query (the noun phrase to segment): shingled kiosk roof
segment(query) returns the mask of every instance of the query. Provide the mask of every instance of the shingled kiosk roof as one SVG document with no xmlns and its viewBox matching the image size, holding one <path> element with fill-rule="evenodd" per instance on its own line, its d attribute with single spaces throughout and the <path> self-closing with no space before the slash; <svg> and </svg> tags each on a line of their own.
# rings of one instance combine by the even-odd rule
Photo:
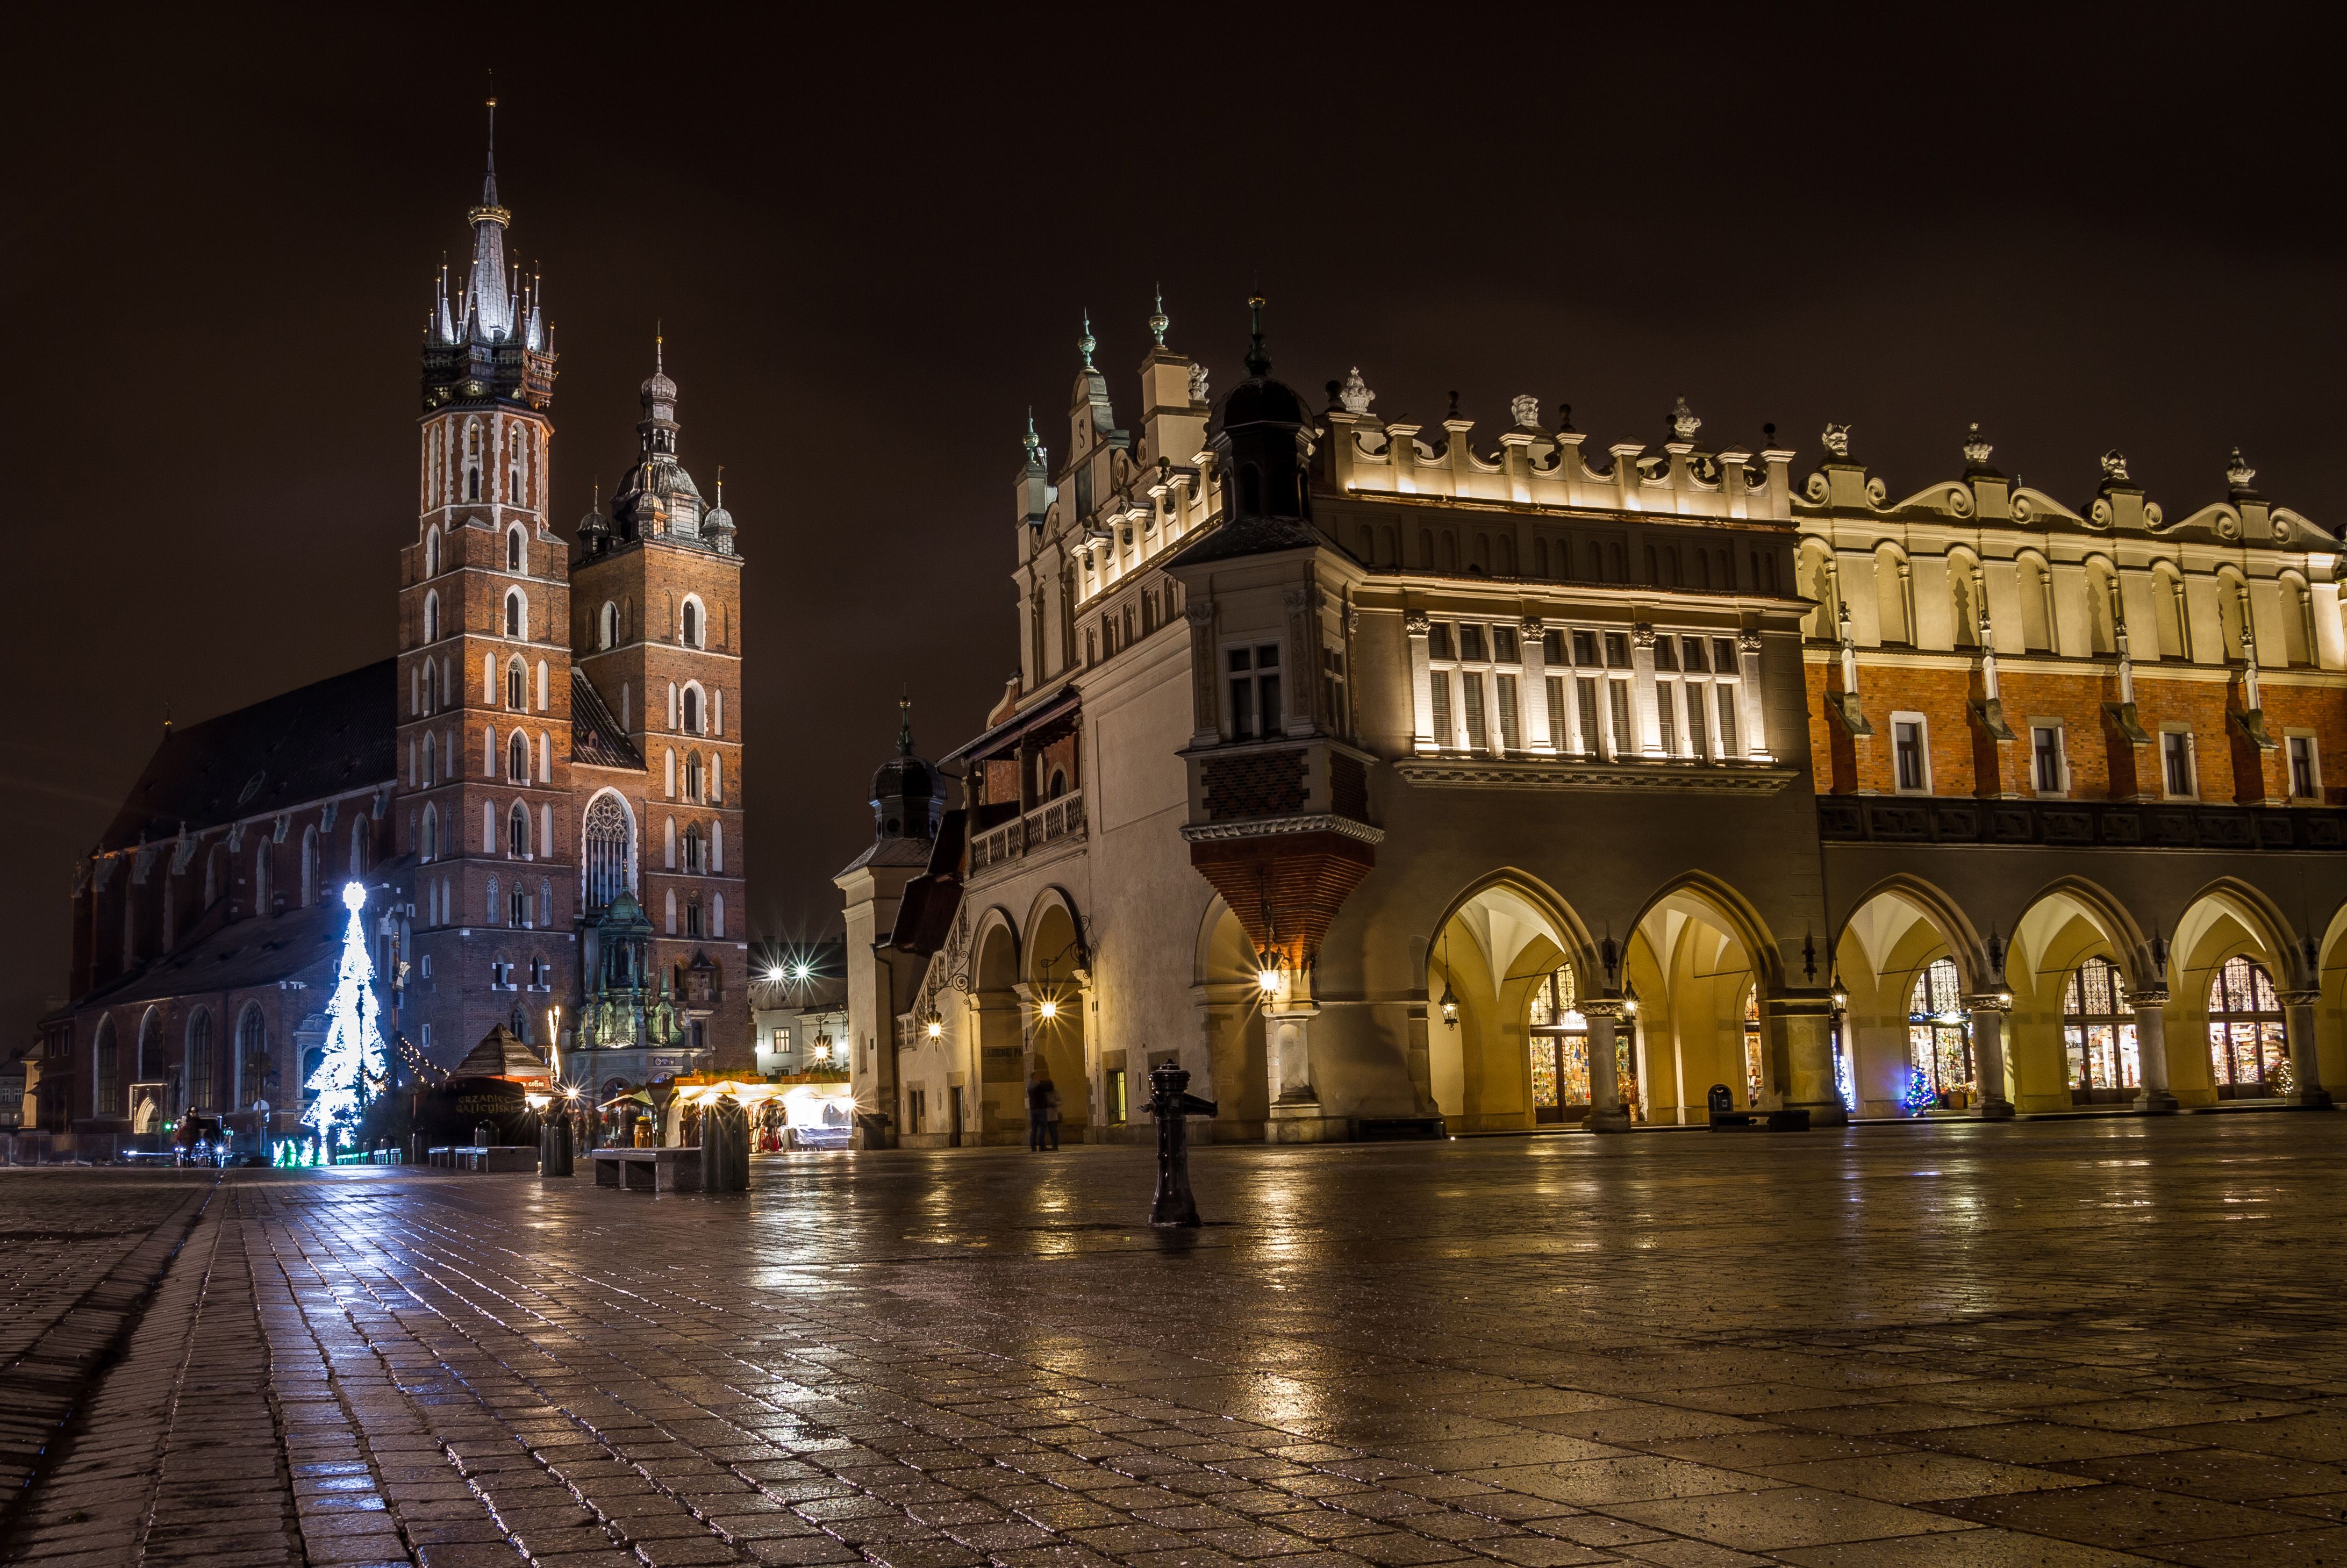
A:
<svg viewBox="0 0 2347 1568">
<path fill-rule="evenodd" d="M 451 1077 L 495 1077 L 527 1080 L 546 1080 L 551 1077 L 547 1062 L 535 1048 L 518 1038 L 504 1024 L 494 1026 L 452 1071 Z"/>
</svg>

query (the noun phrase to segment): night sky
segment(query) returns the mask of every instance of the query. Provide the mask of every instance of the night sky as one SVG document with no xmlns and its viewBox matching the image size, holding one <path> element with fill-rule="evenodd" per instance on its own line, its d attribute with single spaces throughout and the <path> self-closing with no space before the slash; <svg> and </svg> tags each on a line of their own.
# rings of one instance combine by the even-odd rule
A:
<svg viewBox="0 0 2347 1568">
<path fill-rule="evenodd" d="M 0 731 L 0 1028 L 12 1046 L 66 988 L 71 875 L 174 714 L 190 723 L 393 652 L 396 550 L 414 538 L 417 350 L 434 272 L 466 255 L 492 67 L 509 256 L 541 265 L 559 361 L 555 521 L 562 532 L 628 466 L 657 317 L 680 387 L 682 457 L 707 490 L 722 462 L 744 559 L 751 913 L 763 937 L 814 936 L 836 917 L 830 876 L 869 838 L 866 781 L 893 740 L 900 684 L 931 756 L 971 734 L 1015 666 L 1010 494 L 1026 406 L 1061 456 L 1081 311 L 1089 306 L 1119 414 L 1131 417 L 1153 283 L 1162 281 L 1174 344 L 1236 382 L 1249 287 L 1261 284 L 1276 370 L 1310 395 L 1358 362 L 1384 416 L 1439 420 L 1451 388 L 1488 444 L 1517 392 L 1567 403 L 1594 442 L 1661 437 L 1674 395 L 1692 401 L 1707 445 L 1757 444 L 1766 420 L 1810 463 L 1829 417 L 1898 497 L 1959 473 L 1965 425 L 1982 420 L 2002 469 L 2082 506 L 2114 446 L 2173 518 L 2221 496 L 2227 449 L 2242 446 L 2265 492 L 2336 528 L 2343 515 L 2339 41 L 2320 12 L 2241 7 L 2106 11 L 1884 8 L 1819 25 L 1795 7 L 1315 8 L 1282 24 L 1266 8 L 1002 9 L 941 23 L 913 8 L 841 6 L 756 31 L 655 5 L 607 27 L 571 27 L 559 9 L 474 5 L 339 14 L 55 7 L 12 21 L 5 251 L 15 723 Z"/>
</svg>

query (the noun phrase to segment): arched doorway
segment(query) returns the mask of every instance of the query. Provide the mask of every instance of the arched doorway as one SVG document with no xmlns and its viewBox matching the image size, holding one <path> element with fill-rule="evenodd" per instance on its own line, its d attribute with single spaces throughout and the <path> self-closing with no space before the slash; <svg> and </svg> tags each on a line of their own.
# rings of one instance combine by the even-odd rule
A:
<svg viewBox="0 0 2347 1568">
<path fill-rule="evenodd" d="M 1950 899 L 1930 885 L 1901 877 L 1881 886 L 1861 900 L 1844 922 L 1836 944 L 1833 976 L 1837 989 L 1836 1050 L 1854 1115 L 1881 1118 L 1971 1107 L 1978 1094 L 1978 1061 L 1965 999 L 1978 992 L 1989 966 L 1973 927 Z"/>
<path fill-rule="evenodd" d="M 1604 985 L 1589 983 L 1594 968 L 1584 932 L 1553 896 L 1529 878 L 1506 874 L 1488 880 L 1463 897 L 1435 928 L 1427 958 L 1427 1092 L 1452 1132 L 1510 1130 L 1581 1122 L 1591 1111 L 1584 1001 Z"/>
<path fill-rule="evenodd" d="M 1026 1129 L 1021 1013 L 1023 1005 L 1019 995 L 1019 943 L 1008 917 L 995 909 L 980 919 L 972 966 L 969 1004 L 976 1018 L 970 1035 L 977 1042 L 979 1140 L 992 1143 L 1022 1142 Z"/>
<path fill-rule="evenodd" d="M 1216 1141 L 1264 1139 L 1270 1104 L 1266 1030 L 1257 956 L 1239 919 L 1218 895 L 1211 901 L 1203 921 L 1193 989 L 1204 1016 L 1212 1092 L 1220 1106 L 1214 1125 Z M 1141 1037 L 1142 1053 L 1129 1060 L 1125 1051 L 1103 1051 L 1103 1104 L 1112 1123 L 1121 1099 L 1136 1127 L 1146 1113 L 1139 1108 L 1150 1091 L 1146 1081 L 1154 1058 L 1173 1047 L 1173 1041 Z"/>
<path fill-rule="evenodd" d="M 1025 980 L 1029 1005 L 1030 1058 L 1025 1065 L 1029 1075 L 1050 1079 L 1060 1098 L 1058 1116 L 1061 1137 L 1080 1141 L 1090 1125 L 1091 1075 L 1087 1060 L 1092 997 L 1079 973 L 1088 968 L 1088 958 L 1071 906 L 1055 888 L 1043 895 L 1030 917 Z"/>
</svg>

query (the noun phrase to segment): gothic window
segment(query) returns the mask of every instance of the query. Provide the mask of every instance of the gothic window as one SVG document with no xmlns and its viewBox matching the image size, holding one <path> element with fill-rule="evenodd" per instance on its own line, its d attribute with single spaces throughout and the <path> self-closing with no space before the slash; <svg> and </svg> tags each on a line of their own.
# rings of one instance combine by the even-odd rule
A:
<svg viewBox="0 0 2347 1568">
<path fill-rule="evenodd" d="M 2238 955 L 2225 961 L 2212 980 L 2208 996 L 2209 1038 L 2212 1076 L 2220 1098 L 2259 1098 L 2282 1093 L 2286 1054 L 2285 1020 L 2268 969 L 2246 957 Z"/>
<path fill-rule="evenodd" d="M 507 536 L 507 570 L 518 572 L 525 570 L 524 532 L 520 528 L 509 529 Z"/>
<path fill-rule="evenodd" d="M 708 800 L 713 803 L 721 801 L 723 797 L 723 761 L 721 753 L 712 753 L 709 760 Z"/>
<path fill-rule="evenodd" d="M 600 629 L 599 644 L 600 650 L 609 651 L 617 645 L 620 636 L 619 612 L 616 605 L 607 601 L 601 608 L 599 619 Z"/>
<path fill-rule="evenodd" d="M 1970 1035 L 1970 1018 L 1960 1003 L 1958 969 L 1950 957 L 1936 958 L 1918 975 L 1911 997 L 1909 1025 L 1911 1080 L 1920 1079 L 1922 1091 L 1939 1109 L 1960 1109 L 1965 1103 L 1973 1075 Z"/>
<path fill-rule="evenodd" d="M 120 1115 L 120 1091 L 118 1046 L 111 1017 L 100 1019 L 94 1047 L 95 1087 L 92 1113 L 98 1116 Z"/>
<path fill-rule="evenodd" d="M 714 938 L 723 938 L 725 934 L 725 909 L 723 893 L 714 895 L 712 898 L 712 934 Z"/>
<path fill-rule="evenodd" d="M 523 426 L 515 424 L 508 426 L 507 501 L 513 504 L 523 504 L 526 499 L 526 437 Z M 521 569 L 518 559 L 512 563 L 512 569 Z M 517 534 L 514 548 L 518 553 L 518 538 Z"/>
<path fill-rule="evenodd" d="M 525 636 L 526 621 L 526 603 L 518 589 L 507 593 L 505 603 L 505 634 L 507 638 L 518 640 Z"/>
<path fill-rule="evenodd" d="M 186 1108 L 191 1112 L 210 1112 L 218 1107 L 217 1085 L 218 1072 L 214 1047 L 212 1016 L 209 1009 L 199 1008 L 190 1019 L 184 1078 Z"/>
<path fill-rule="evenodd" d="M 507 668 L 506 685 L 506 704 L 509 709 L 522 710 L 527 708 L 527 671 L 522 661 L 518 658 L 510 661 Z"/>
<path fill-rule="evenodd" d="M 481 460 L 482 433 L 477 421 L 467 425 L 466 433 L 465 476 L 466 500 L 475 502 L 482 499 Z"/>
<path fill-rule="evenodd" d="M 702 636 L 702 609 L 697 600 L 688 598 L 683 604 L 682 614 L 682 641 L 687 647 L 701 647 Z"/>
<path fill-rule="evenodd" d="M 439 640 L 439 604 L 436 590 L 428 591 L 425 600 L 424 621 L 424 641 L 427 645 Z M 427 686 L 426 707 L 430 712 L 430 697 Z"/>
<path fill-rule="evenodd" d="M 582 833 L 589 907 L 597 910 L 605 907 L 629 886 L 630 822 L 618 796 L 608 793 L 598 795 L 586 811 Z"/>
<path fill-rule="evenodd" d="M 511 807 L 507 827 L 507 853 L 510 857 L 527 858 L 530 856 L 531 828 L 527 804 L 518 802 Z"/>
<path fill-rule="evenodd" d="M 317 829 L 314 825 L 305 827 L 301 848 L 301 904 L 304 908 L 317 904 L 320 869 Z"/>
<path fill-rule="evenodd" d="M 697 938 L 705 935 L 703 924 L 703 908 L 700 898 L 696 894 L 688 900 L 686 907 L 686 936 Z"/>
<path fill-rule="evenodd" d="M 435 858 L 437 850 L 438 830 L 438 817 L 436 804 L 427 804 L 423 811 L 421 836 L 416 848 L 425 862 Z M 431 749 L 431 739 L 427 736 L 425 750 L 428 769 Z"/>
<path fill-rule="evenodd" d="M 538 899 L 538 913 L 541 925 L 551 926 L 556 916 L 550 879 L 542 878 L 539 886 Z"/>
<path fill-rule="evenodd" d="M 2137 1028 L 2117 967 L 2106 958 L 2092 957 L 2070 975 L 2064 990 L 2063 1024 L 2068 1073 L 2075 1104 L 2133 1101 L 2141 1078 Z"/>
<path fill-rule="evenodd" d="M 695 753 L 688 754 L 685 765 L 685 794 L 687 799 L 696 802 L 702 800 L 703 780 L 703 766 L 701 755 Z"/>
<path fill-rule="evenodd" d="M 427 532 L 425 539 L 425 575 L 428 578 L 439 575 L 440 537 L 439 528 L 436 526 Z"/>
<path fill-rule="evenodd" d="M 485 922 L 493 925 L 497 922 L 499 916 L 499 880 L 493 875 L 487 882 L 485 903 Z"/>
<path fill-rule="evenodd" d="M 508 912 L 508 923 L 517 928 L 529 927 L 533 923 L 534 912 L 531 899 L 524 883 L 518 878 L 512 886 L 509 895 L 510 905 Z"/>
<path fill-rule="evenodd" d="M 517 729 L 509 737 L 507 769 L 509 783 L 525 784 L 529 783 L 529 748 L 526 734 Z"/>
<path fill-rule="evenodd" d="M 367 819 L 362 815 L 353 823 L 350 847 L 350 875 L 356 878 L 366 871 L 371 858 L 371 843 Z"/>
<path fill-rule="evenodd" d="M 677 773 L 675 752 L 671 749 L 663 749 L 664 794 L 672 799 L 676 796 Z"/>
<path fill-rule="evenodd" d="M 710 864 L 712 871 L 722 874 L 724 866 L 723 823 L 712 823 L 711 829 L 710 852 Z"/>
<path fill-rule="evenodd" d="M 158 1082 L 164 1077 L 163 1046 L 159 1009 L 151 1008 L 142 1016 L 136 1064 L 138 1082 Z"/>
<path fill-rule="evenodd" d="M 688 685 L 682 691 L 682 727 L 685 733 L 698 734 L 702 730 L 702 693 L 696 686 Z"/>
<path fill-rule="evenodd" d="M 665 827 L 664 865 L 667 869 L 674 870 L 677 864 L 677 830 L 675 819 L 671 816 L 666 819 Z"/>
<path fill-rule="evenodd" d="M 677 902 L 674 889 L 669 889 L 664 897 L 664 933 L 672 937 L 677 934 Z"/>
<path fill-rule="evenodd" d="M 683 863 L 682 869 L 689 873 L 698 874 L 705 871 L 704 842 L 698 824 L 688 827 L 682 836 Z"/>
<path fill-rule="evenodd" d="M 235 1047 L 237 1053 L 237 1101 L 239 1109 L 250 1108 L 266 1097 L 267 1079 L 270 1069 L 263 1013 L 258 1004 L 248 1004 L 240 1017 Z"/>
</svg>

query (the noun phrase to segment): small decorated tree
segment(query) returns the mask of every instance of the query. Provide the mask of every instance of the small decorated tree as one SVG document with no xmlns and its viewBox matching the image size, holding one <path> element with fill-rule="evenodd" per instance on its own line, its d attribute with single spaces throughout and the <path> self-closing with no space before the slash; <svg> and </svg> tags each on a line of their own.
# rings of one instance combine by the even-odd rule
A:
<svg viewBox="0 0 2347 1568">
<path fill-rule="evenodd" d="M 364 889 L 356 882 L 345 885 L 342 899 L 350 913 L 338 967 L 336 987 L 328 1009 L 329 1025 L 320 1065 L 304 1086 L 315 1096 L 302 1120 L 314 1130 L 328 1159 L 336 1143 L 354 1125 L 368 1099 L 385 1080 L 384 1050 L 374 1022 L 376 1003 L 373 989 L 373 972 L 361 917 Z"/>
</svg>

